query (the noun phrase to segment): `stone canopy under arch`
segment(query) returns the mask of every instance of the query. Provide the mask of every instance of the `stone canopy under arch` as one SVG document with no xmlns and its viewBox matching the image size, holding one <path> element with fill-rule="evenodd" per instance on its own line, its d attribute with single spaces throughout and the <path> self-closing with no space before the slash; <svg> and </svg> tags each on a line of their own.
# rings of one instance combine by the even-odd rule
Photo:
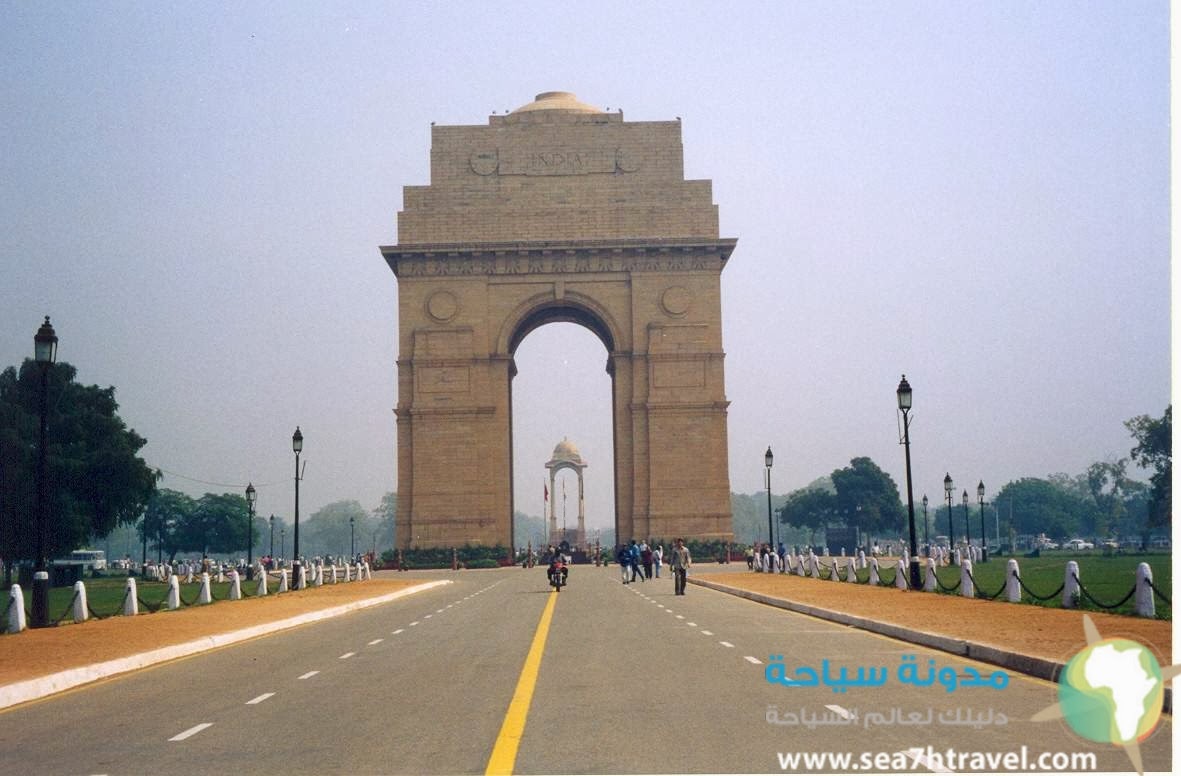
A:
<svg viewBox="0 0 1181 776">
<path fill-rule="evenodd" d="M 737 241 L 719 237 L 710 181 L 684 180 L 680 121 L 624 122 L 622 113 L 601 112 L 565 92 L 547 92 L 511 114 L 490 117 L 486 126 L 432 126 L 430 185 L 405 187 L 403 209 L 398 215 L 399 244 L 380 248 L 398 282 L 399 330 L 397 428 L 399 513 L 396 542 L 400 548 L 512 544 L 512 384 L 516 348 L 531 330 L 556 320 L 578 323 L 593 331 L 607 348 L 612 387 L 616 535 L 620 538 L 730 538 L 731 524 L 719 279 Z"/>
</svg>

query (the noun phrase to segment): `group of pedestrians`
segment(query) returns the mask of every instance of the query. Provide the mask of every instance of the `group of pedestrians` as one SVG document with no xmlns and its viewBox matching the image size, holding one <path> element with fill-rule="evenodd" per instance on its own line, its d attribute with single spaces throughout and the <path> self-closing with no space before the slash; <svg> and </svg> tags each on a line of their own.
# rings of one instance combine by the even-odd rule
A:
<svg viewBox="0 0 1181 776">
<path fill-rule="evenodd" d="M 637 581 L 641 582 L 660 577 L 665 555 L 664 547 L 660 543 L 652 547 L 646 542 L 638 542 L 634 539 L 628 544 L 620 544 L 616 553 L 616 559 L 620 567 L 622 584 L 629 584 Z M 691 554 L 681 538 L 677 538 L 669 559 L 669 565 L 674 575 L 675 595 L 684 595 L 685 583 L 688 568 L 691 564 Z"/>
</svg>

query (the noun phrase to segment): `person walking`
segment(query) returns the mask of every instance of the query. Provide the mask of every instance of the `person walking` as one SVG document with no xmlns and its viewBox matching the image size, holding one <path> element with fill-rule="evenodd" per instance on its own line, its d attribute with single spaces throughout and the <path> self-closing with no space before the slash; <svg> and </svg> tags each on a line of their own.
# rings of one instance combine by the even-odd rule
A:
<svg viewBox="0 0 1181 776">
<path fill-rule="evenodd" d="M 645 580 L 641 565 L 641 552 L 636 540 L 632 539 L 629 547 L 631 570 L 631 581 L 635 582 L 638 577 L 641 582 Z"/>
<path fill-rule="evenodd" d="M 649 579 L 653 578 L 653 566 L 654 558 L 652 550 L 646 542 L 641 543 L 641 562 L 644 572 L 645 578 Z"/>
<path fill-rule="evenodd" d="M 620 544 L 616 556 L 616 560 L 620 567 L 623 585 L 629 584 L 629 573 L 631 566 L 631 555 L 628 546 L 624 544 Z"/>
<path fill-rule="evenodd" d="M 691 555 L 682 538 L 678 537 L 671 553 L 670 565 L 674 574 L 674 595 L 684 595 L 688 568 L 691 566 Z"/>
<path fill-rule="evenodd" d="M 658 545 L 653 551 L 653 557 L 655 573 L 655 577 L 659 579 L 664 554 L 663 545 Z"/>
</svg>

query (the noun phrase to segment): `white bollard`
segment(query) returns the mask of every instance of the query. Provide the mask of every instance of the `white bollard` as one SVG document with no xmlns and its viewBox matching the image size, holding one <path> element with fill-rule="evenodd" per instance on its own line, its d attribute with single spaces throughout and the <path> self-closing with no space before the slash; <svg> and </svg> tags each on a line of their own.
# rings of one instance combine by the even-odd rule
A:
<svg viewBox="0 0 1181 776">
<path fill-rule="evenodd" d="M 962 568 L 963 557 L 960 549 L 956 548 L 952 554 L 952 559 L 955 565 Z"/>
<path fill-rule="evenodd" d="M 17 633 L 27 629 L 27 621 L 25 609 L 23 592 L 19 584 L 13 584 L 10 590 L 10 598 L 8 610 L 8 622 L 7 631 L 10 633 Z"/>
<path fill-rule="evenodd" d="M 972 570 L 972 563 L 970 558 L 964 558 L 961 562 L 960 566 L 961 570 L 961 592 L 964 597 L 975 598 L 975 593 L 974 584 L 970 575 Z"/>
<path fill-rule="evenodd" d="M 353 581 L 352 576 L 352 569 L 351 564 L 347 563 L 344 566 L 344 570 L 345 582 Z"/>
<path fill-rule="evenodd" d="M 857 581 L 856 572 L 856 559 L 851 557 L 847 559 L 846 566 L 846 582 L 854 583 Z"/>
<path fill-rule="evenodd" d="M 1081 580 L 1078 565 L 1076 561 L 1069 561 L 1066 565 L 1064 577 L 1064 583 L 1062 603 L 1063 608 L 1076 608 L 1080 597 L 1080 590 L 1079 583 L 1076 579 Z"/>
<path fill-rule="evenodd" d="M 364 564 L 365 578 L 367 581 L 372 580 L 372 570 L 369 562 L 365 562 Z"/>
<path fill-rule="evenodd" d="M 201 577 L 201 586 L 198 601 L 201 604 L 208 604 L 212 602 L 212 599 L 210 583 L 210 575 L 206 572 L 202 572 Z"/>
<path fill-rule="evenodd" d="M 866 556 L 864 550 L 859 550 L 858 552 L 857 559 L 858 563 L 857 567 L 860 569 L 864 569 L 867 567 L 867 563 Z"/>
<path fill-rule="evenodd" d="M 288 571 L 285 567 L 280 570 L 280 577 L 279 586 L 277 590 L 278 593 L 283 593 L 288 592 Z"/>
<path fill-rule="evenodd" d="M 223 568 L 219 564 L 217 576 L 217 581 L 220 585 L 226 581 Z"/>
<path fill-rule="evenodd" d="M 193 575 L 193 568 L 192 564 L 186 564 L 186 575 L 185 584 L 192 584 L 194 580 Z"/>
<path fill-rule="evenodd" d="M 1009 602 L 1017 603 L 1021 601 L 1020 571 L 1017 559 L 1009 559 L 1007 563 L 1006 576 L 1006 597 Z"/>
<path fill-rule="evenodd" d="M 268 595 L 268 587 L 267 572 L 263 569 L 258 577 L 258 582 L 256 591 L 256 595 L 260 596 L 264 596 Z"/>
<path fill-rule="evenodd" d="M 306 565 L 300 565 L 298 577 L 298 589 L 303 590 L 307 588 Z"/>
<path fill-rule="evenodd" d="M 908 565 L 903 558 L 899 558 L 896 569 L 895 586 L 901 590 L 906 590 L 908 587 Z"/>
<path fill-rule="evenodd" d="M 122 614 L 125 616 L 136 616 L 138 612 L 137 587 L 136 581 L 134 577 L 128 577 L 126 583 Z"/>
<path fill-rule="evenodd" d="M 937 588 L 937 560 L 931 556 L 926 559 L 926 575 L 924 581 L 924 590 L 928 592 L 935 592 Z"/>
<path fill-rule="evenodd" d="M 1153 591 L 1150 584 L 1153 580 L 1151 568 L 1147 563 L 1143 562 L 1137 565 L 1136 574 L 1136 591 L 1135 596 L 1136 612 L 1138 616 L 1147 617 L 1155 617 L 1155 604 Z"/>
<path fill-rule="evenodd" d="M 869 559 L 869 578 L 868 583 L 873 586 L 880 585 L 879 566 L 878 558 L 874 556 Z"/>
<path fill-rule="evenodd" d="M 338 579 L 337 569 L 334 563 L 331 568 L 330 580 L 332 584 L 338 584 Z"/>
<path fill-rule="evenodd" d="M 175 610 L 180 608 L 180 600 L 179 581 L 177 575 L 173 574 L 168 577 L 168 586 L 167 603 L 166 605 L 169 610 Z"/>
<path fill-rule="evenodd" d="M 312 576 L 312 585 L 318 587 L 324 585 L 324 578 L 323 565 L 319 563 L 315 565 Z"/>
<path fill-rule="evenodd" d="M 240 600 L 242 597 L 240 579 L 239 575 L 236 569 L 230 572 L 230 588 L 228 596 L 229 600 Z"/>
<path fill-rule="evenodd" d="M 85 583 L 80 580 L 75 583 L 74 588 L 75 594 L 73 602 L 73 621 L 76 623 L 85 622 L 89 616 Z"/>
</svg>

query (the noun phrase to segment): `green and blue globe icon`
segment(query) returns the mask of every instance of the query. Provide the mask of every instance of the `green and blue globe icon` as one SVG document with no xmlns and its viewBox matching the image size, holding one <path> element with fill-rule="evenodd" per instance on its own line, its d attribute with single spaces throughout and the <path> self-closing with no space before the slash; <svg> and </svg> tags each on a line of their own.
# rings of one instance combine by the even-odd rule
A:
<svg viewBox="0 0 1181 776">
<path fill-rule="evenodd" d="M 1059 676 L 1058 695 L 1062 716 L 1072 730 L 1083 737 L 1096 742 L 1124 745 L 1144 740 L 1155 728 L 1161 719 L 1164 696 L 1164 679 L 1160 665 L 1151 651 L 1135 641 L 1118 638 L 1109 638 L 1090 643 L 1069 661 Z"/>
</svg>

